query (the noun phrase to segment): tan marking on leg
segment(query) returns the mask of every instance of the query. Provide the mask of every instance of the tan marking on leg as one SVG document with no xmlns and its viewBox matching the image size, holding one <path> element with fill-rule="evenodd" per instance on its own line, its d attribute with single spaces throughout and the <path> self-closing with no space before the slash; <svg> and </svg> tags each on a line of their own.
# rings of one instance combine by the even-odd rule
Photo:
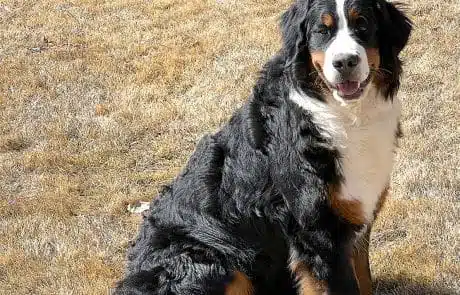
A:
<svg viewBox="0 0 460 295">
<path fill-rule="evenodd" d="M 352 263 L 356 279 L 359 285 L 360 295 L 372 295 L 372 282 L 369 264 L 369 243 L 371 228 L 370 225 L 366 232 L 356 243 L 353 250 L 352 257 Z"/>
<path fill-rule="evenodd" d="M 229 285 L 227 285 L 225 291 L 225 295 L 249 295 L 253 294 L 253 286 L 249 278 L 243 273 L 239 271 L 235 271 L 233 275 L 233 278 Z"/>
<path fill-rule="evenodd" d="M 349 222 L 356 225 L 361 225 L 367 223 L 367 220 L 363 211 L 361 202 L 357 200 L 349 200 L 341 198 L 340 191 L 337 187 L 330 187 L 329 193 L 329 197 L 330 205 L 337 214 L 345 219 Z"/>
<path fill-rule="evenodd" d="M 352 263 L 356 278 L 357 279 L 360 291 L 360 295 L 372 295 L 372 281 L 370 269 L 369 256 L 369 248 L 371 229 L 372 225 L 369 225 L 368 229 L 364 235 L 357 240 L 354 246 L 352 257 Z M 389 186 L 387 186 L 380 195 L 378 203 L 376 208 L 374 212 L 374 220 L 382 208 L 384 204 L 389 193 Z"/>
<path fill-rule="evenodd" d="M 298 295 L 322 295 L 326 294 L 327 289 L 326 284 L 327 283 L 317 280 L 304 264 L 305 263 L 299 262 L 294 262 L 290 264 L 291 270 L 295 276 L 299 286 L 298 289 Z"/>
</svg>

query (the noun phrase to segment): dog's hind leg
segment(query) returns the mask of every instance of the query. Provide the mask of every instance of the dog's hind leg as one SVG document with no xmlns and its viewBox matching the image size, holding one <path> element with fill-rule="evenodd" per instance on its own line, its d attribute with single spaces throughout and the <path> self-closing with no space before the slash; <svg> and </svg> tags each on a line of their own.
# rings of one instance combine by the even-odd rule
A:
<svg viewBox="0 0 460 295">
<path fill-rule="evenodd" d="M 119 282 L 113 295 L 175 295 L 253 295 L 253 286 L 251 281 L 247 275 L 240 271 L 232 271 L 227 269 L 219 262 L 214 263 L 210 261 L 195 261 L 185 253 L 161 261 L 148 270 L 140 270 L 132 272 L 123 280 Z"/>
<path fill-rule="evenodd" d="M 207 273 L 209 276 L 203 277 L 203 273 L 199 275 L 190 273 L 189 275 L 181 279 L 171 277 L 171 274 L 156 270 L 150 271 L 141 271 L 127 276 L 123 281 L 119 282 L 113 295 L 205 295 L 253 295 L 253 288 L 251 282 L 247 276 L 241 272 L 237 271 L 227 275 L 224 274 L 220 275 Z"/>
</svg>

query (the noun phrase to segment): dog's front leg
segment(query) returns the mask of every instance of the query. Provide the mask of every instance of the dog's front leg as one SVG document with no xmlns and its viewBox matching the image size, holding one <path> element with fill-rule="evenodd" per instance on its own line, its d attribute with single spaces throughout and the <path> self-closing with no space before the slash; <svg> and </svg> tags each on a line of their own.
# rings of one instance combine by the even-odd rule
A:
<svg viewBox="0 0 460 295">
<path fill-rule="evenodd" d="M 360 291 L 360 295 L 372 295 L 372 282 L 369 264 L 369 243 L 370 239 L 371 225 L 369 225 L 366 231 L 355 243 L 352 255 L 352 261 L 354 270 L 359 286 Z"/>
</svg>

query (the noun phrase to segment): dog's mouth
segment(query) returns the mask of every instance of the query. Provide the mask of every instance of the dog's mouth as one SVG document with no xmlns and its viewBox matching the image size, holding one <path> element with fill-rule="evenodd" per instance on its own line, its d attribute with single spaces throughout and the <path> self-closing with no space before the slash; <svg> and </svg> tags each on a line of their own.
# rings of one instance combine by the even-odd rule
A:
<svg viewBox="0 0 460 295">
<path fill-rule="evenodd" d="M 332 89 L 336 90 L 338 95 L 345 100 L 353 100 L 358 98 L 363 94 L 364 90 L 370 81 L 371 79 L 371 75 L 369 75 L 365 80 L 361 82 L 352 80 L 346 80 L 342 82 L 338 83 L 331 87 Z"/>
<path fill-rule="evenodd" d="M 371 75 L 369 74 L 367 78 L 363 81 L 349 80 L 344 80 L 338 83 L 333 84 L 326 80 L 328 79 L 323 79 L 327 85 L 332 91 L 336 91 L 337 95 L 341 98 L 346 101 L 351 101 L 360 98 L 369 82 L 371 81 Z"/>
</svg>

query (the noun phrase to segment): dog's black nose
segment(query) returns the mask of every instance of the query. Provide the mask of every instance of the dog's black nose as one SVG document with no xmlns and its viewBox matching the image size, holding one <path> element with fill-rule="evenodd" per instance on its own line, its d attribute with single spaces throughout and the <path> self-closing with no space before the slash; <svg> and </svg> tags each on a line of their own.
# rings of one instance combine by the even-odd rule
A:
<svg viewBox="0 0 460 295">
<path fill-rule="evenodd" d="M 334 58 L 332 62 L 333 65 L 335 69 L 341 73 L 350 73 L 358 64 L 361 58 L 357 55 L 351 54 L 337 54 Z"/>
</svg>

